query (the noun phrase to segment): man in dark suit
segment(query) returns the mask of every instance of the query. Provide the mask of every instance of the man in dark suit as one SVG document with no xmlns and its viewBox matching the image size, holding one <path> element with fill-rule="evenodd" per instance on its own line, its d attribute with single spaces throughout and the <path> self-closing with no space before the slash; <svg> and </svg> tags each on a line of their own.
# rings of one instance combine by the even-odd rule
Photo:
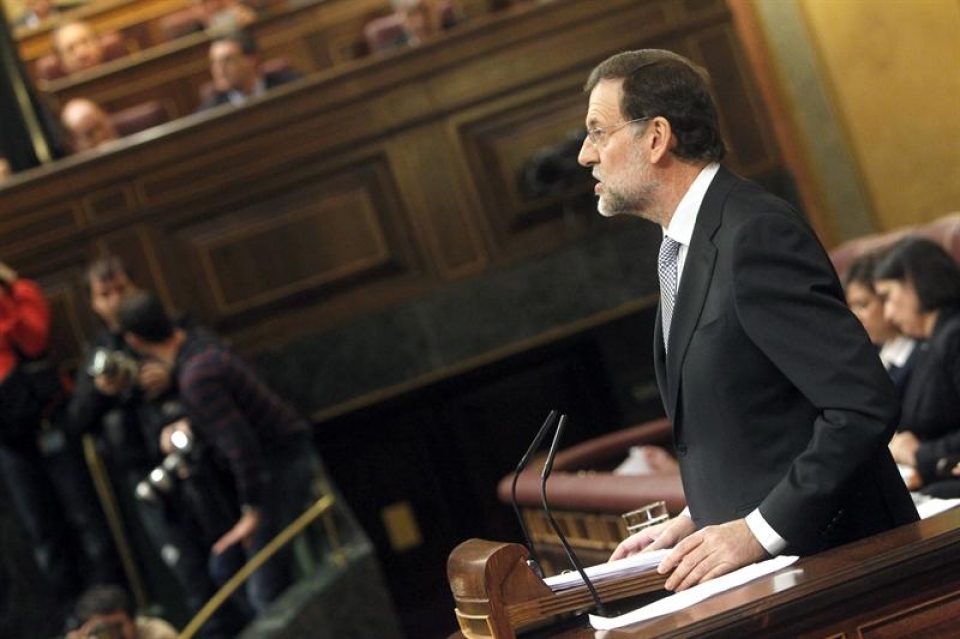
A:
<svg viewBox="0 0 960 639">
<path fill-rule="evenodd" d="M 252 98 L 260 95 L 273 88 L 300 78 L 299 74 L 289 68 L 266 72 L 261 68 L 258 46 L 251 33 L 247 30 L 242 29 L 219 35 L 211 42 L 209 56 L 212 81 L 212 93 L 204 99 L 198 111 L 203 111 L 224 104 L 242 105 Z"/>
<path fill-rule="evenodd" d="M 791 206 L 720 166 L 725 150 L 706 73 L 681 56 L 660 49 L 621 53 L 600 64 L 589 77 L 588 135 L 578 158 L 592 169 L 602 215 L 633 214 L 660 224 L 665 233 L 660 257 L 661 301 L 654 339 L 655 370 L 667 414 L 672 422 L 688 509 L 675 519 L 627 538 L 613 554 L 614 559 L 647 549 L 676 547 L 659 565 L 668 589 L 683 589 L 775 554 L 809 554 L 917 520 L 916 511 L 887 448 L 898 410 L 892 385 L 860 324 L 848 309 L 837 276 L 815 234 Z"/>
</svg>

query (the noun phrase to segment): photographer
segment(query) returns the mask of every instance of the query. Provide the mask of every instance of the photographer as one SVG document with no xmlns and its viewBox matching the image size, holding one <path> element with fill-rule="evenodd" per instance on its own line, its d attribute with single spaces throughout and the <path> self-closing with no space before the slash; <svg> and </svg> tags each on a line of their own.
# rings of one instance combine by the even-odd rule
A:
<svg viewBox="0 0 960 639">
<path fill-rule="evenodd" d="M 138 290 L 122 261 L 113 255 L 93 262 L 86 271 L 85 282 L 92 308 L 105 327 L 95 338 L 94 346 L 84 358 L 85 365 L 78 371 L 74 395 L 70 405 L 71 425 L 79 433 L 98 433 L 106 443 L 108 454 L 126 496 L 132 499 L 134 508 L 148 538 L 183 590 L 189 610 L 195 614 L 217 589 L 208 572 L 207 551 L 190 505 L 180 500 L 180 491 L 152 500 L 133 498 L 139 485 L 165 458 L 159 446 L 159 433 L 165 425 L 179 418 L 182 412 L 169 366 L 157 361 L 143 361 L 127 347 L 120 332 L 118 311 L 121 301 Z M 203 626 L 202 636 L 206 638 L 232 636 L 246 624 L 249 614 L 230 603 Z"/>
<path fill-rule="evenodd" d="M 123 300 L 119 312 L 125 340 L 142 355 L 173 367 L 193 435 L 207 444 L 230 471 L 241 513 L 234 524 L 212 545 L 212 559 L 217 565 L 234 567 L 237 553 L 253 556 L 318 497 L 316 490 L 321 470 L 310 440 L 309 424 L 258 378 L 252 369 L 224 344 L 209 334 L 196 330 L 184 330 L 174 325 L 157 298 L 146 293 L 136 293 Z M 270 560 L 249 579 L 248 596 L 259 614 L 292 580 L 292 568 L 288 551 Z M 173 436 L 169 429 L 164 436 Z"/>
<path fill-rule="evenodd" d="M 121 580 L 121 571 L 77 441 L 61 428 L 66 390 L 57 368 L 46 358 L 50 327 L 50 310 L 41 290 L 35 282 L 18 277 L 15 271 L 0 261 L 0 472 L 32 544 L 39 568 L 49 582 L 58 601 L 66 605 L 76 598 L 85 583 L 115 583 Z"/>
<path fill-rule="evenodd" d="M 136 616 L 131 599 L 123 589 L 115 586 L 97 586 L 85 592 L 78 601 L 75 610 L 78 628 L 68 633 L 66 639 L 175 639 L 178 635 L 175 629 L 167 622 L 159 618 Z"/>
</svg>

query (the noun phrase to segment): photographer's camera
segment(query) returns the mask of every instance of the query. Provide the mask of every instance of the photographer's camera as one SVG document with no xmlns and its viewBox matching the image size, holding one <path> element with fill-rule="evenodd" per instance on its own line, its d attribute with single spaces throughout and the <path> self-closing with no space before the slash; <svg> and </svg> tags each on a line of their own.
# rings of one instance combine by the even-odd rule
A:
<svg viewBox="0 0 960 639">
<path fill-rule="evenodd" d="M 129 354 L 121 350 L 113 350 L 106 348 L 97 348 L 94 352 L 87 369 L 88 374 L 94 377 L 103 376 L 113 381 L 129 384 L 138 377 L 140 366 L 139 362 Z"/>
</svg>

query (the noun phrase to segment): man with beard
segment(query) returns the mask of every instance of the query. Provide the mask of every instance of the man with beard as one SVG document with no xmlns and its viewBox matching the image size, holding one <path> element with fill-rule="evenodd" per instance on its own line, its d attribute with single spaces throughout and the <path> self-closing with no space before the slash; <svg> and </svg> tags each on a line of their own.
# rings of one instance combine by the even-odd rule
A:
<svg viewBox="0 0 960 639">
<path fill-rule="evenodd" d="M 585 87 L 590 96 L 580 163 L 593 169 L 601 215 L 635 215 L 661 225 L 664 235 L 659 260 L 661 299 L 654 337 L 655 370 L 666 412 L 671 420 L 688 509 L 672 520 L 637 533 L 620 544 L 613 559 L 649 549 L 674 547 L 657 569 L 668 576 L 665 588 L 678 591 L 775 554 L 810 554 L 917 520 L 917 514 L 886 446 L 895 428 L 897 409 L 893 387 L 860 323 L 846 307 L 843 291 L 822 245 L 793 207 L 719 165 L 726 152 L 706 72 L 681 56 L 662 50 L 642 50 L 615 55 L 593 70 Z"/>
</svg>

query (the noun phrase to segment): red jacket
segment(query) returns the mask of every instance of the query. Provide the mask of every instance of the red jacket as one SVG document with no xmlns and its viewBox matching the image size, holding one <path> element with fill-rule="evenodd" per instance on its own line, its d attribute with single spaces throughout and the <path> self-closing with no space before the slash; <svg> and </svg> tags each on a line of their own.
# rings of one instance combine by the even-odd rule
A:
<svg viewBox="0 0 960 639">
<path fill-rule="evenodd" d="M 15 366 L 21 354 L 31 357 L 42 355 L 47 348 L 50 331 L 51 317 L 49 306 L 40 288 L 34 281 L 19 279 L 9 287 L 0 287 L 0 380 L 4 380 Z"/>
</svg>

